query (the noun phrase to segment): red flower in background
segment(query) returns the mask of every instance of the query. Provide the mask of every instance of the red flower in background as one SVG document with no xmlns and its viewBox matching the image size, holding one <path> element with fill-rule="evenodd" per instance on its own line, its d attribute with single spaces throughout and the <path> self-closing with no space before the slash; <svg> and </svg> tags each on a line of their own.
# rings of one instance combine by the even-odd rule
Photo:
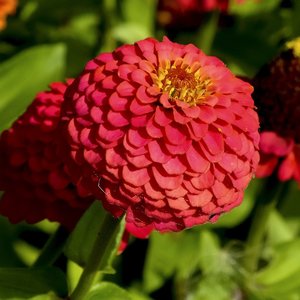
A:
<svg viewBox="0 0 300 300">
<path fill-rule="evenodd" d="M 290 49 L 284 51 L 275 59 L 269 64 L 263 67 L 253 80 L 253 84 L 255 88 L 254 97 L 260 116 L 262 130 L 260 143 L 261 159 L 256 174 L 257 177 L 266 177 L 270 175 L 274 172 L 277 172 L 279 180 L 284 181 L 293 178 L 297 181 L 300 182 L 300 103 L 300 93 L 299 89 L 300 75 L 300 51 L 299 53 L 300 39 L 288 44 Z"/>
<path fill-rule="evenodd" d="M 47 219 L 58 222 L 70 230 L 74 227 L 78 220 L 93 201 L 94 197 L 81 197 L 80 193 L 72 183 L 60 156 L 59 142 L 61 142 L 57 125 L 59 121 L 63 95 L 70 80 L 67 84 L 61 83 L 52 83 L 50 91 L 39 93 L 23 115 L 16 121 L 10 129 L 3 132 L 0 138 L 0 188 L 4 193 L 0 201 L 0 214 L 7 216 L 12 223 L 23 221 L 34 223 Z M 120 250 L 124 251 L 130 234 L 140 238 L 147 238 L 152 231 L 150 227 L 140 230 L 132 224 L 126 224 L 126 230 L 122 239 Z"/>
<path fill-rule="evenodd" d="M 219 10 L 223 13 L 227 13 L 229 6 L 229 0 L 159 0 L 158 3 L 158 15 L 157 13 L 158 22 L 160 25 L 172 28 L 193 28 L 198 26 L 202 23 L 203 19 L 205 13 L 210 12 L 215 10 Z M 238 3 L 244 2 L 244 0 L 234 0 Z"/>
<path fill-rule="evenodd" d="M 57 127 L 60 116 L 60 109 L 67 84 L 61 83 L 52 83 L 50 91 L 39 93 L 27 110 L 13 125 L 10 129 L 3 132 L 0 141 L 0 190 L 4 191 L 0 204 L 0 213 L 6 216 L 14 223 L 25 221 L 29 223 L 34 223 L 42 220 L 46 218 L 52 221 L 57 221 L 69 228 L 72 228 L 79 218 L 84 210 L 91 202 L 93 198 L 81 198 L 78 194 L 74 185 L 72 185 L 66 171 L 59 154 L 56 141 L 58 132 Z"/>
<path fill-rule="evenodd" d="M 250 181 L 258 163 L 258 119 L 251 96 L 252 86 L 235 77 L 218 58 L 207 56 L 193 45 L 181 45 L 171 42 L 165 38 L 162 43 L 150 38 L 131 45 L 125 45 L 110 53 L 104 53 L 89 62 L 82 73 L 66 91 L 63 122 L 69 140 L 67 144 L 73 165 L 69 162 L 74 181 L 88 193 L 92 191 L 108 210 L 115 216 L 119 216 L 127 211 L 126 220 L 138 227 L 153 226 L 160 231 L 177 231 L 195 225 L 210 221 L 215 221 L 221 213 L 228 211 L 241 203 L 244 190 Z"/>
</svg>

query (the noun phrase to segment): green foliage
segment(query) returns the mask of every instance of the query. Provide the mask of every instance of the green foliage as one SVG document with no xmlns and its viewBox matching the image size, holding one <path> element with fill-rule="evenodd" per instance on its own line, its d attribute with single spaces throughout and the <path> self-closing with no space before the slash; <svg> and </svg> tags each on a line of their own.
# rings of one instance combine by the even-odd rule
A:
<svg viewBox="0 0 300 300">
<path fill-rule="evenodd" d="M 56 268 L 52 267 L 48 267 L 44 268 L 33 268 L 29 269 L 19 268 L 0 268 L 0 295 L 1 299 L 6 299 L 19 298 L 26 299 L 36 296 L 34 295 L 44 294 L 50 292 L 50 291 L 55 292 L 59 296 L 64 298 L 67 294 L 67 286 L 65 278 L 63 272 Z"/>
<path fill-rule="evenodd" d="M 87 261 L 90 256 L 93 246 L 98 235 L 103 225 L 104 218 L 107 213 L 102 207 L 99 201 L 95 201 L 85 213 L 79 221 L 74 230 L 69 238 L 68 242 L 65 249 L 65 253 L 68 257 L 70 259 L 75 262 L 79 265 L 83 267 L 85 266 Z M 124 229 L 124 220 L 113 238 L 114 241 L 106 251 L 104 260 L 107 264 L 100 267 L 101 273 L 114 273 L 114 270 L 112 266 L 112 262 L 114 257 L 118 250 Z"/>
<path fill-rule="evenodd" d="M 8 127 L 25 109 L 32 100 L 36 93 L 47 88 L 48 84 L 54 81 L 61 80 L 63 75 L 65 63 L 65 47 L 61 44 L 56 45 L 50 45 L 38 46 L 25 50 L 14 57 L 4 62 L 0 66 L 0 93 L 1 97 L 0 108 L 1 119 L 0 124 L 0 131 Z"/>
<path fill-rule="evenodd" d="M 94 287 L 88 295 L 87 294 L 86 300 L 96 300 L 100 299 L 111 300 L 135 300 L 123 289 L 122 289 L 116 285 L 108 282 L 103 282 L 99 284 L 94 286 Z"/>
</svg>

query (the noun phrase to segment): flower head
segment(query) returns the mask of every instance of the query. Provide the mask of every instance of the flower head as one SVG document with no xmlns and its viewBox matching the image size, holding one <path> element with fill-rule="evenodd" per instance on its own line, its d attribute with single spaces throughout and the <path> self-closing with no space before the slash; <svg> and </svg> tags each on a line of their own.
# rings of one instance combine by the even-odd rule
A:
<svg viewBox="0 0 300 300">
<path fill-rule="evenodd" d="M 0 201 L 0 214 L 7 216 L 11 222 L 16 223 L 22 221 L 33 223 L 40 221 L 46 218 L 52 221 L 57 221 L 69 228 L 72 228 L 87 206 L 91 204 L 92 198 L 80 197 L 75 187 L 71 182 L 58 152 L 57 139 L 58 133 L 57 126 L 59 121 L 61 105 L 63 100 L 63 94 L 67 86 L 65 83 L 52 83 L 50 91 L 39 93 L 27 110 L 13 125 L 10 129 L 3 132 L 0 139 L 0 188 L 4 193 Z"/>
<path fill-rule="evenodd" d="M 4 29 L 6 25 L 6 19 L 7 15 L 9 15 L 15 13 L 18 1 L 16 0 L 1 0 L 0 3 L 0 30 Z"/>
<path fill-rule="evenodd" d="M 113 215 L 120 216 L 125 210 L 127 222 L 139 227 L 152 226 L 161 231 L 177 231 L 194 225 L 216 220 L 221 213 L 228 211 L 241 203 L 244 190 L 250 181 L 258 163 L 258 119 L 251 96 L 252 86 L 235 77 L 218 58 L 207 56 L 193 45 L 182 45 L 174 43 L 165 38 L 162 42 L 149 38 L 130 45 L 122 46 L 111 53 L 104 53 L 89 62 L 82 73 L 66 91 L 63 125 L 69 140 L 69 153 L 73 160 L 72 171 L 73 179 L 81 188 L 96 195 Z"/>
<path fill-rule="evenodd" d="M 300 39 L 297 39 L 287 44 L 288 49 L 283 52 L 269 64 L 263 67 L 253 80 L 253 84 L 255 88 L 254 97 L 260 116 L 262 133 L 260 142 L 261 160 L 256 175 L 259 177 L 265 177 L 277 171 L 279 180 L 284 181 L 293 178 L 300 182 L 300 127 L 299 123 L 300 113 L 300 93 L 299 89 L 300 71 Z"/>
</svg>

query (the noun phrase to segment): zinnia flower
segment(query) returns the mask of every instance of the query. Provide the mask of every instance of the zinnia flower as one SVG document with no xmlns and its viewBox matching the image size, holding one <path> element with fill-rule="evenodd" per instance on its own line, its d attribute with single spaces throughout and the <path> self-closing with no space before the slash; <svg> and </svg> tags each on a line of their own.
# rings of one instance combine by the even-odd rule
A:
<svg viewBox="0 0 300 300">
<path fill-rule="evenodd" d="M 218 58 L 207 56 L 193 45 L 182 45 L 170 42 L 166 37 L 162 42 L 150 38 L 138 42 L 133 45 L 124 45 L 110 53 L 104 53 L 89 62 L 81 75 L 70 85 L 65 94 L 63 125 L 68 137 L 69 152 L 73 162 L 72 170 L 73 180 L 88 193 L 92 191 L 103 203 L 104 207 L 115 216 L 119 216 L 126 212 L 126 221 L 139 227 L 153 226 L 160 231 L 178 231 L 194 225 L 216 220 L 221 213 L 228 211 L 241 203 L 244 190 L 250 181 L 258 163 L 258 119 L 251 96 L 252 86 L 235 77 Z"/>
<path fill-rule="evenodd" d="M 18 1 L 16 0 L 0 0 L 0 30 L 4 29 L 6 25 L 6 19 L 7 15 L 14 14 L 17 6 Z"/>
<path fill-rule="evenodd" d="M 0 190 L 4 191 L 0 204 L 0 213 L 8 217 L 13 224 L 24 220 L 31 224 L 42 220 L 46 218 L 52 221 L 57 221 L 69 228 L 73 227 L 83 212 L 91 202 L 93 198 L 84 198 L 79 196 L 74 185 L 71 182 L 60 157 L 56 141 L 58 132 L 57 127 L 60 116 L 60 111 L 64 93 L 67 85 L 63 83 L 52 83 L 50 91 L 39 93 L 27 110 L 13 125 L 10 129 L 3 132 L 0 139 Z"/>
<path fill-rule="evenodd" d="M 287 44 L 289 49 L 285 50 L 269 64 L 263 67 L 253 80 L 253 84 L 255 88 L 254 97 L 260 117 L 262 130 L 260 144 L 261 159 L 256 174 L 257 177 L 266 177 L 270 175 L 274 172 L 277 172 L 279 180 L 284 181 L 293 178 L 300 182 L 300 103 L 300 92 L 299 88 L 300 74 L 300 38 Z"/>
</svg>

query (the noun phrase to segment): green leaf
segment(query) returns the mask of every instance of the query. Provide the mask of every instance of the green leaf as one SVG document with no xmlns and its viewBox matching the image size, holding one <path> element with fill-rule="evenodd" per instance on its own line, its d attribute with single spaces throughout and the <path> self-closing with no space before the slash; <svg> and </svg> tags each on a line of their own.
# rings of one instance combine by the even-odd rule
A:
<svg viewBox="0 0 300 300">
<path fill-rule="evenodd" d="M 190 276 L 194 272 L 197 267 L 197 260 L 199 256 L 198 240 L 199 238 L 199 228 L 193 228 L 195 229 L 185 231 L 178 233 L 172 233 L 164 234 L 153 232 L 150 237 L 150 243 L 147 254 L 144 270 L 144 287 L 147 292 L 151 292 L 162 286 L 164 282 L 175 274 L 178 280 L 184 279 Z"/>
<path fill-rule="evenodd" d="M 200 232 L 199 245 L 199 260 L 200 266 L 203 272 L 207 274 L 207 273 L 211 273 L 218 270 L 220 266 L 220 264 L 219 266 L 220 258 L 220 243 L 216 234 L 215 235 L 212 231 L 206 230 L 201 230 Z"/>
<path fill-rule="evenodd" d="M 103 223 L 104 217 L 107 212 L 103 208 L 100 201 L 95 201 L 89 208 L 82 217 L 76 226 L 74 230 L 69 238 L 65 249 L 65 253 L 69 259 L 75 262 L 79 265 L 83 267 L 85 266 L 88 259 L 97 236 L 101 229 Z M 112 261 L 119 247 L 120 243 L 123 233 L 125 224 L 124 220 L 123 220 L 119 229 L 115 234 L 114 241 L 109 249 L 108 248 L 105 254 L 106 258 L 102 261 L 108 261 L 107 265 L 99 267 L 103 273 L 114 273 L 114 270 L 112 266 Z"/>
<path fill-rule="evenodd" d="M 300 238 L 281 244 L 275 247 L 275 254 L 273 259 L 270 264 L 257 273 L 254 277 L 255 286 L 257 290 L 263 295 L 272 297 L 274 296 L 285 295 L 293 293 L 300 291 Z"/>
<path fill-rule="evenodd" d="M 125 290 L 114 284 L 109 282 L 102 282 L 94 287 L 90 293 L 86 296 L 85 300 L 97 300 L 101 299 L 110 300 L 132 300 L 132 299 L 129 293 Z"/>
<path fill-rule="evenodd" d="M 155 290 L 162 286 L 165 281 L 175 272 L 177 266 L 178 260 L 178 248 L 181 244 L 181 238 L 184 233 L 174 233 L 162 234 L 157 232 L 153 232 L 150 237 L 150 243 L 147 254 L 144 271 L 144 287 L 147 292 L 150 292 Z"/>
<path fill-rule="evenodd" d="M 112 36 L 123 43 L 133 43 L 139 40 L 144 39 L 150 36 L 151 34 L 149 30 L 147 28 L 138 26 L 137 24 L 127 22 L 129 23 L 122 23 L 119 25 L 114 27 L 112 31 Z"/>
<path fill-rule="evenodd" d="M 294 233 L 291 229 L 289 225 L 279 212 L 275 210 L 273 210 L 269 218 L 267 230 L 268 232 L 268 242 L 270 245 L 274 245 L 290 241 L 296 237 L 296 233 Z"/>
<path fill-rule="evenodd" d="M 205 300 L 225 300 L 240 299 L 234 296 L 234 292 L 235 284 L 227 278 L 223 278 L 219 276 L 210 276 L 202 278 L 198 281 L 198 285 L 195 291 L 191 291 L 187 299 L 196 300 L 202 299 Z"/>
<path fill-rule="evenodd" d="M 63 44 L 56 44 L 54 45 L 46 45 L 34 47 L 27 49 L 8 60 L 0 64 L 0 113 L 1 117 L 0 126 L 0 131 L 9 126 L 25 109 L 35 96 L 38 91 L 45 90 L 52 81 L 62 80 L 65 66 L 65 48 Z"/>
<path fill-rule="evenodd" d="M 235 1 L 231 1 L 230 9 L 230 13 L 244 16 L 251 15 L 268 12 L 273 10 L 277 7 L 278 7 L 281 1 L 282 0 L 266 0 L 262 1 L 252 0 L 245 0 L 244 3 L 238 3 L 238 1 L 233 0 Z"/>
<path fill-rule="evenodd" d="M 44 268 L 34 268 L 30 269 L 20 268 L 0 268 L 0 293 L 1 299 L 18 298 L 29 298 L 38 295 L 47 293 L 51 291 L 56 293 L 59 297 L 66 297 L 68 293 L 66 280 L 63 272 L 56 268 L 52 267 L 48 267 Z"/>
<path fill-rule="evenodd" d="M 16 226 L 9 223 L 4 217 L 0 216 L 0 238 L 1 242 L 0 251 L 0 267 L 22 267 L 25 265 L 24 264 L 21 260 L 16 253 L 14 249 L 14 244 L 16 237 L 16 231 L 15 233 Z"/>
<path fill-rule="evenodd" d="M 154 26 L 156 10 L 156 0 L 142 0 L 144 1 L 136 0 L 124 0 L 120 3 L 122 3 L 122 10 L 124 14 L 124 18 L 126 22 L 130 23 L 134 23 L 136 27 L 141 28 L 143 28 L 143 31 L 152 32 Z M 151 34 L 147 35 L 150 36 Z"/>
</svg>

